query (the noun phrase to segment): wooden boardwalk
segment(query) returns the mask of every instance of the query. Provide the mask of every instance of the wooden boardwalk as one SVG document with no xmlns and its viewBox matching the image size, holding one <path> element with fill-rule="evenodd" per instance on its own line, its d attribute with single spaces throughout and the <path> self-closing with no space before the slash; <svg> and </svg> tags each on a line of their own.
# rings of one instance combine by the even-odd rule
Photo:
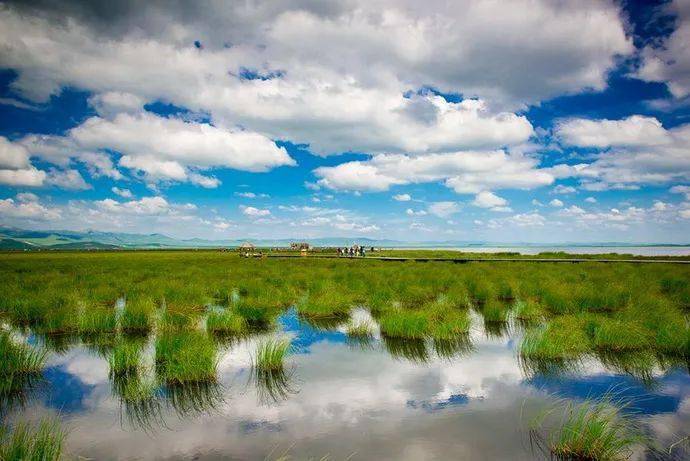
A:
<svg viewBox="0 0 690 461">
<path fill-rule="evenodd" d="M 448 262 L 460 264 L 475 262 L 522 262 L 545 263 L 620 263 L 643 264 L 690 264 L 690 260 L 648 259 L 600 259 L 578 258 L 471 258 L 415 257 L 373 256 L 357 257 L 345 257 L 334 255 L 313 255 L 304 256 L 300 255 L 274 254 L 263 255 L 268 258 L 299 259 L 332 259 L 355 260 L 370 260 L 400 262 L 408 261 L 421 262 Z"/>
</svg>

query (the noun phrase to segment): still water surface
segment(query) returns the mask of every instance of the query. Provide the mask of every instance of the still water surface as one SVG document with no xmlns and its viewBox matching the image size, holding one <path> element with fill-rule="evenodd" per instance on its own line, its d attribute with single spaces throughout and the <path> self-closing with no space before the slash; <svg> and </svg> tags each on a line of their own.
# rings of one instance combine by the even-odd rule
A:
<svg viewBox="0 0 690 461">
<path fill-rule="evenodd" d="M 668 446 L 690 427 L 690 375 L 682 366 L 656 370 L 644 379 L 604 366 L 598 359 L 587 359 L 576 371 L 546 376 L 526 370 L 515 355 L 521 329 L 516 325 L 486 328 L 477 314 L 468 340 L 457 344 L 383 341 L 378 334 L 364 344 L 351 342 L 339 325 L 327 330 L 302 322 L 293 309 L 281 317 L 282 334 L 291 337 L 294 352 L 288 360 L 287 374 L 268 382 L 255 379 L 250 362 L 259 337 L 223 346 L 218 369 L 220 386 L 173 398 L 161 396 L 163 403 L 150 411 L 135 411 L 120 403 L 110 378 L 107 360 L 96 351 L 79 345 L 52 355 L 44 375 L 48 383 L 29 401 L 21 412 L 28 418 L 58 413 L 69 431 L 66 448 L 69 454 L 97 460 L 124 459 L 277 459 L 288 453 L 292 459 L 390 459 L 413 460 L 439 459 L 498 460 L 526 460 L 545 457 L 531 448 L 528 427 L 530 419 L 558 396 L 576 399 L 600 396 L 613 389 L 634 401 L 652 435 L 661 445 Z M 352 316 L 374 322 L 365 310 L 356 310 Z M 676 449 L 670 459 L 682 459 L 689 454 Z M 633 458 L 644 459 L 651 455 L 635 453 Z"/>
</svg>

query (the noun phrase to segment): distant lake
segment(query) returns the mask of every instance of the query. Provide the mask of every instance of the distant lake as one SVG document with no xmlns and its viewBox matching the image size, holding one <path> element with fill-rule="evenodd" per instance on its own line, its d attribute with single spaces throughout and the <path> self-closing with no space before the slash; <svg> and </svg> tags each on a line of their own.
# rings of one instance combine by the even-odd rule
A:
<svg viewBox="0 0 690 461">
<path fill-rule="evenodd" d="M 606 254 L 610 253 L 629 254 L 640 256 L 686 256 L 690 255 L 690 246 L 513 246 L 508 246 L 504 247 L 500 246 L 468 246 L 466 247 L 417 247 L 395 248 L 398 249 L 420 249 L 454 251 L 472 253 L 486 253 L 515 252 L 527 255 L 535 255 L 544 252 L 562 252 L 574 254 Z"/>
</svg>

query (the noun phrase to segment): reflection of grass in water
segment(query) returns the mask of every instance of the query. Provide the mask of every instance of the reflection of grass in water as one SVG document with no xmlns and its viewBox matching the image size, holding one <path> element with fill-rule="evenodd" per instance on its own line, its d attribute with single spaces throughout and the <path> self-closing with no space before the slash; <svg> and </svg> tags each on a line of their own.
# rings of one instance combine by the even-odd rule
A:
<svg viewBox="0 0 690 461">
<path fill-rule="evenodd" d="M 425 339 L 413 338 L 399 338 L 382 335 L 383 345 L 391 356 L 397 359 L 403 359 L 418 363 L 427 363 L 430 358 Z"/>
<path fill-rule="evenodd" d="M 213 411 L 217 408 L 224 402 L 222 388 L 218 383 L 209 381 L 193 381 L 195 382 L 175 383 L 170 383 L 165 386 L 166 403 L 174 409 L 180 418 L 191 415 Z"/>
<path fill-rule="evenodd" d="M 573 358 L 549 358 L 518 355 L 519 366 L 523 374 L 528 377 L 540 376 L 559 376 L 567 374 L 575 374 L 580 372 L 583 363 L 579 357 Z"/>
<path fill-rule="evenodd" d="M 286 399 L 297 392 L 292 383 L 292 371 L 288 372 L 284 368 L 274 369 L 264 369 L 257 367 L 252 367 L 252 377 L 257 390 L 258 398 L 260 402 L 265 404 L 276 403 Z"/>
<path fill-rule="evenodd" d="M 24 422 L 17 423 L 11 431 L 5 430 L 0 430 L 0 459 L 10 461 L 56 461 L 60 459 L 66 434 L 61 427 L 58 420 L 45 418 L 35 425 Z"/>
<path fill-rule="evenodd" d="M 43 346 L 47 349 L 57 354 L 63 354 L 67 352 L 80 341 L 80 335 L 73 333 L 68 333 L 64 334 L 58 333 L 57 334 L 51 333 L 45 333 L 38 336 Z"/>
<path fill-rule="evenodd" d="M 536 417 L 531 424 L 532 439 L 542 449 L 546 450 L 559 460 L 586 460 L 609 461 L 625 460 L 631 456 L 633 448 L 647 441 L 634 416 L 624 410 L 629 406 L 626 402 L 614 400 L 609 394 L 597 400 L 588 400 L 578 403 L 563 399 L 559 400 L 549 409 Z M 552 423 L 555 427 L 549 430 L 544 430 L 551 418 L 556 420 Z"/>
<path fill-rule="evenodd" d="M 99 334 L 94 333 L 94 334 L 80 334 L 80 340 L 85 348 L 97 355 L 106 359 L 111 355 L 115 347 L 121 339 L 111 333 L 103 333 Z"/>
<path fill-rule="evenodd" d="M 46 381 L 38 374 L 15 373 L 13 374 L 2 374 L 0 377 L 0 418 L 7 414 L 16 407 L 21 408 L 25 407 L 29 399 L 38 389 L 42 388 Z"/>
<path fill-rule="evenodd" d="M 441 358 L 449 360 L 468 355 L 474 351 L 474 346 L 470 340 L 469 335 L 465 334 L 466 335 L 457 335 L 448 339 L 433 339 L 432 343 L 435 353 Z"/>
<path fill-rule="evenodd" d="M 138 372 L 133 374 L 121 375 L 113 376 L 113 391 L 119 398 L 121 407 L 121 411 L 125 414 L 131 426 L 148 431 L 152 431 L 155 426 L 163 426 L 164 423 L 161 412 L 161 406 L 159 386 L 152 380 L 148 380 L 142 379 Z"/>
<path fill-rule="evenodd" d="M 650 388 L 654 386 L 655 382 L 654 371 L 657 366 L 663 368 L 662 360 L 651 353 L 643 351 L 620 352 L 600 351 L 596 354 L 597 359 L 609 370 L 619 373 L 627 374 L 642 382 L 646 387 Z"/>
<path fill-rule="evenodd" d="M 484 321 L 483 325 L 484 327 L 484 332 L 487 338 L 501 339 L 506 337 L 509 333 L 509 322 L 498 322 Z"/>
<path fill-rule="evenodd" d="M 484 328 L 487 334 L 492 337 L 501 337 L 507 333 L 508 323 L 509 306 L 502 301 L 490 301 L 481 306 L 480 312 L 483 318 L 484 324 Z"/>
<path fill-rule="evenodd" d="M 320 331 L 326 331 L 333 330 L 349 320 L 349 313 L 345 313 L 337 312 L 330 315 L 323 315 L 315 316 L 298 312 L 298 318 L 313 328 Z"/>
<path fill-rule="evenodd" d="M 183 332 L 165 333 L 157 339 L 155 349 L 156 370 L 162 381 L 171 384 L 181 384 L 191 382 L 208 382 L 216 380 L 217 353 L 215 344 L 206 334 L 194 331 L 185 331 Z"/>
</svg>

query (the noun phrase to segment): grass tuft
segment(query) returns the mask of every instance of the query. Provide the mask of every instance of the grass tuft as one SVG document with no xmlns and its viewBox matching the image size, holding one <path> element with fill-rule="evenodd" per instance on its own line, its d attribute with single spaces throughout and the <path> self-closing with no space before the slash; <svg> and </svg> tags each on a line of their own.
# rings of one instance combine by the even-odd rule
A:
<svg viewBox="0 0 690 461">
<path fill-rule="evenodd" d="M 256 350 L 254 358 L 254 367 L 260 370 L 279 370 L 284 368 L 284 361 L 289 352 L 291 345 L 290 340 L 283 338 L 270 338 L 259 343 Z"/>
<path fill-rule="evenodd" d="M 36 374 L 40 373 L 44 366 L 47 358 L 47 352 L 42 349 L 37 349 L 22 343 L 15 343 L 8 332 L 0 332 L 0 357 L 2 357 L 2 365 L 0 368 L 0 376 L 4 377 L 19 374 Z"/>
<path fill-rule="evenodd" d="M 36 426 L 23 422 L 16 425 L 11 432 L 0 433 L 0 459 L 4 461 L 56 461 L 60 459 L 66 434 L 60 426 L 59 421 L 55 419 L 43 419 Z"/>
<path fill-rule="evenodd" d="M 363 321 L 365 322 L 353 323 L 349 324 L 347 328 L 347 335 L 352 338 L 370 338 L 374 335 L 372 326 L 369 322 Z"/>
<path fill-rule="evenodd" d="M 157 371 L 163 382 L 170 383 L 207 382 L 216 380 L 217 354 L 215 345 L 207 335 L 196 331 L 184 331 L 172 333 L 165 333 L 158 338 L 155 348 L 155 358 Z"/>
<path fill-rule="evenodd" d="M 606 396 L 599 401 L 587 400 L 580 403 L 564 400 L 560 400 L 553 408 L 536 418 L 532 425 L 533 434 L 537 433 L 543 428 L 545 419 L 555 413 L 560 413 L 559 422 L 551 433 L 544 438 L 548 449 L 557 459 L 575 460 L 618 461 L 630 458 L 634 446 L 646 442 L 642 432 L 631 415 L 624 413 L 626 405 L 614 402 L 610 397 Z"/>
<path fill-rule="evenodd" d="M 145 334 L 152 330 L 154 323 L 154 316 L 156 308 L 154 301 L 150 298 L 137 298 L 139 297 L 127 301 L 121 317 L 120 325 L 123 333 L 134 334 Z"/>
<path fill-rule="evenodd" d="M 132 375 L 137 372 L 141 359 L 141 345 L 131 342 L 122 342 L 116 346 L 108 360 L 110 367 L 110 372 L 112 376 Z"/>
<path fill-rule="evenodd" d="M 206 327 L 208 332 L 216 335 L 227 336 L 240 336 L 247 333 L 248 329 L 247 321 L 241 316 L 229 310 L 224 310 L 220 311 L 215 311 L 210 313 L 207 318 Z"/>
</svg>

